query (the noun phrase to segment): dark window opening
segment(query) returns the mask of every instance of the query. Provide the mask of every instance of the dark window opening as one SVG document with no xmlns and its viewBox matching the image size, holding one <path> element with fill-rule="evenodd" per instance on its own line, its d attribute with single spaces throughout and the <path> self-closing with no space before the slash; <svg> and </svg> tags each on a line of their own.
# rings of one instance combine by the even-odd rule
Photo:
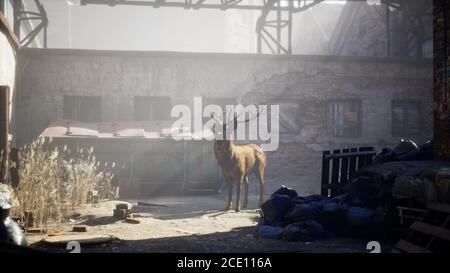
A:
<svg viewBox="0 0 450 273">
<path fill-rule="evenodd" d="M 73 120 L 84 122 L 101 122 L 101 96 L 71 96 L 65 95 L 63 104 L 63 115 L 64 119 L 68 119 Z"/>
<path fill-rule="evenodd" d="M 166 120 L 170 120 L 170 113 L 172 105 L 170 97 L 156 96 L 135 96 L 134 101 L 134 116 L 135 120 L 140 121 L 149 121 Z"/>
<path fill-rule="evenodd" d="M 420 135 L 422 122 L 421 117 L 421 104 L 419 101 L 405 100 L 392 100 L 392 135 L 396 137 L 401 136 L 415 136 Z"/>
<path fill-rule="evenodd" d="M 329 135 L 336 137 L 357 137 L 361 136 L 361 101 L 356 99 L 348 99 L 346 100 L 333 100 L 328 103 L 327 120 L 327 126 Z"/>
</svg>

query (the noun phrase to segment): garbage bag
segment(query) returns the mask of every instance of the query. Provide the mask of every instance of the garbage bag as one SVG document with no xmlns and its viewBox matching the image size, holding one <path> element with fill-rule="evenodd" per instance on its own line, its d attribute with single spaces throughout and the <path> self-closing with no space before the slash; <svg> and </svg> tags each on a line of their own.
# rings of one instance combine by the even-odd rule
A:
<svg viewBox="0 0 450 273">
<path fill-rule="evenodd" d="M 320 222 L 326 229 L 333 233 L 337 235 L 341 235 L 345 234 L 347 222 L 346 217 L 347 212 L 349 208 L 352 200 L 348 198 L 350 196 L 347 194 L 341 195 L 329 200 L 323 204 L 322 211 L 322 219 Z"/>
<path fill-rule="evenodd" d="M 264 218 L 267 223 L 272 226 L 283 226 L 287 225 L 287 220 L 283 217 L 294 207 L 294 203 L 289 196 L 285 195 L 277 195 L 273 195 L 273 196 L 261 205 L 261 211 Z"/>
<path fill-rule="evenodd" d="M 303 197 L 302 196 L 298 196 L 294 198 L 293 197 L 293 201 L 297 204 L 302 204 L 314 202 L 319 202 L 325 199 L 325 197 L 321 195 L 316 194 L 312 195 Z"/>
<path fill-rule="evenodd" d="M 285 217 L 287 220 L 295 222 L 299 221 L 310 220 L 314 220 L 320 222 L 322 219 L 322 212 L 317 205 L 313 204 L 296 204 L 295 206 Z"/>
<path fill-rule="evenodd" d="M 397 161 L 397 158 L 395 153 L 394 150 L 387 148 L 383 148 L 380 154 L 379 154 L 374 158 L 373 163 L 374 165 L 393 161 Z"/>
<path fill-rule="evenodd" d="M 280 227 L 274 227 L 267 225 L 263 225 L 258 229 L 258 233 L 261 237 L 271 239 L 280 239 L 284 231 L 284 228 Z"/>
<path fill-rule="evenodd" d="M 347 220 L 350 227 L 357 227 L 362 228 L 367 227 L 373 223 L 374 215 L 374 210 L 366 208 L 358 207 L 350 207 L 347 212 Z"/>
<path fill-rule="evenodd" d="M 417 144 L 410 140 L 407 140 L 401 139 L 401 141 L 393 150 L 396 156 L 398 157 L 414 151 L 417 151 L 418 149 L 418 148 Z"/>
<path fill-rule="evenodd" d="M 317 222 L 312 220 L 304 221 L 294 223 L 287 226 L 284 230 L 282 237 L 283 240 L 294 241 L 312 241 L 325 238 L 331 237 L 330 233 L 321 225 Z"/>
<path fill-rule="evenodd" d="M 350 181 L 345 187 L 344 185 L 344 190 L 348 192 L 353 198 L 359 200 L 365 206 L 375 207 L 379 205 L 380 201 L 379 199 L 381 195 L 382 189 L 377 188 L 374 184 L 373 178 L 365 176 L 360 176 Z"/>
<path fill-rule="evenodd" d="M 297 192 L 293 189 L 282 185 L 279 189 L 274 192 L 271 196 L 272 197 L 276 195 L 286 195 L 290 197 L 290 198 L 294 198 L 298 196 Z"/>
</svg>

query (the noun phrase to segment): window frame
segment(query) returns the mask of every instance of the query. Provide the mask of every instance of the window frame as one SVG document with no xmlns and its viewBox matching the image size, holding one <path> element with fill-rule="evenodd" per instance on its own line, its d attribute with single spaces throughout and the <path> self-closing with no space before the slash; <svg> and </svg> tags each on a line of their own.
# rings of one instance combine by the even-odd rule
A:
<svg viewBox="0 0 450 273">
<path fill-rule="evenodd" d="M 326 122 L 327 134 L 332 137 L 341 138 L 357 138 L 362 137 L 362 100 L 359 98 L 338 98 L 332 99 L 327 100 L 326 107 Z M 357 119 L 355 126 L 354 133 L 351 134 L 347 133 L 340 134 L 336 132 L 345 130 L 345 128 L 341 129 L 337 129 L 331 125 L 331 121 L 336 122 L 337 118 L 334 115 L 336 111 L 336 107 L 340 107 L 339 105 L 341 104 L 343 109 L 346 103 L 350 104 L 351 108 L 356 107 Z M 330 117 L 330 112 L 332 106 L 333 107 L 333 118 Z M 341 116 L 343 121 L 345 122 L 345 116 Z M 350 112 L 342 112 L 342 115 Z M 344 109 L 342 111 L 346 111 Z"/>
</svg>

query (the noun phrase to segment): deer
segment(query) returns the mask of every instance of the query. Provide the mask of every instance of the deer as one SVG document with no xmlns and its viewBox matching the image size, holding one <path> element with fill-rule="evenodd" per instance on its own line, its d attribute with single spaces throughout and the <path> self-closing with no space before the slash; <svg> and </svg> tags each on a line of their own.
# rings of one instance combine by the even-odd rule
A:
<svg viewBox="0 0 450 273">
<path fill-rule="evenodd" d="M 248 208 L 248 187 L 249 189 L 248 175 L 255 174 L 259 184 L 259 207 L 263 204 L 264 184 L 264 171 L 266 163 L 266 159 L 264 151 L 257 144 L 238 145 L 234 144 L 232 136 L 238 125 L 238 116 L 234 112 L 233 125 L 231 129 L 229 122 L 224 124 L 216 118 L 214 113 L 211 113 L 211 117 L 217 122 L 212 126 L 212 131 L 214 135 L 214 153 L 217 162 L 222 171 L 228 191 L 228 196 L 225 211 L 231 210 L 232 203 L 233 187 L 236 186 L 236 194 L 235 212 L 240 212 L 240 206 L 242 186 L 244 189 L 244 195 L 243 208 Z M 251 119 L 245 119 L 244 124 Z M 216 129 L 216 124 L 221 128 Z M 259 117 L 258 113 L 255 117 Z"/>
</svg>

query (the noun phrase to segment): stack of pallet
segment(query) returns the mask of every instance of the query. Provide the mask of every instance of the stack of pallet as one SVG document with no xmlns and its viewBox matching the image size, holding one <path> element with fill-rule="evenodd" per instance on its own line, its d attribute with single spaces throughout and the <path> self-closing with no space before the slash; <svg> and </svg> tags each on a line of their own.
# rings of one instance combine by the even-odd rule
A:
<svg viewBox="0 0 450 273">
<path fill-rule="evenodd" d="M 415 221 L 410 227 L 409 233 L 406 239 L 403 239 L 398 242 L 392 251 L 394 253 L 429 253 L 433 252 L 444 253 L 450 253 L 450 205 L 441 203 L 435 203 L 428 206 L 428 211 L 422 221 Z"/>
</svg>

